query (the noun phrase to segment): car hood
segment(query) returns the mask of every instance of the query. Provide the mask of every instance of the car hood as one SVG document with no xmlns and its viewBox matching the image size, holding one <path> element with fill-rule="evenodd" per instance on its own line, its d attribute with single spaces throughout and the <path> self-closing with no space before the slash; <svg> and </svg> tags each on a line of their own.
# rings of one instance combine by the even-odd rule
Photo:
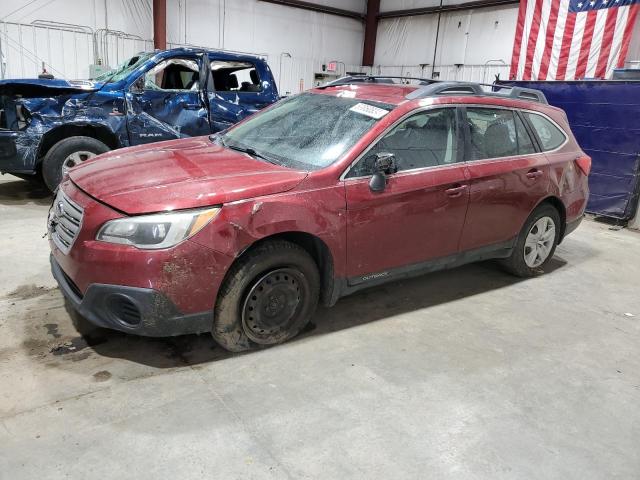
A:
<svg viewBox="0 0 640 480">
<path fill-rule="evenodd" d="M 103 83 L 98 83 L 86 80 L 73 80 L 69 81 L 58 79 L 11 79 L 9 80 L 0 80 L 0 95 L 19 95 L 25 98 L 32 98 L 61 95 L 65 94 L 86 93 L 98 90 L 103 86 Z"/>
<path fill-rule="evenodd" d="M 213 144 L 207 137 L 197 137 L 117 150 L 87 161 L 70 171 L 70 179 L 85 192 L 100 201 L 120 211 L 131 215 L 182 209 L 204 207 L 288 191 L 296 186 L 307 176 L 307 172 L 293 170 L 253 158 L 248 155 Z"/>
</svg>

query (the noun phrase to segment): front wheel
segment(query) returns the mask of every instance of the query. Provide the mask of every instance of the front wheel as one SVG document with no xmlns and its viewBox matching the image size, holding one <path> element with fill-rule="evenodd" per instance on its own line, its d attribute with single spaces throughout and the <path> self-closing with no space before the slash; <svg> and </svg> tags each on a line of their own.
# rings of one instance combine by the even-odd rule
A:
<svg viewBox="0 0 640 480">
<path fill-rule="evenodd" d="M 212 334 L 215 340 L 226 350 L 237 352 L 284 342 L 296 336 L 308 322 L 315 311 L 318 303 L 320 282 L 318 269 L 312 257 L 303 249 L 297 245 L 289 242 L 278 240 L 263 242 L 248 252 L 232 266 L 220 291 L 216 304 Z"/>
<path fill-rule="evenodd" d="M 555 207 L 546 204 L 539 207 L 531 214 L 520 233 L 510 257 L 501 262 L 507 271 L 517 276 L 524 277 L 530 277 L 544 272 L 544 268 L 553 256 L 559 240 L 560 230 L 560 215 Z"/>
<path fill-rule="evenodd" d="M 108 146 L 102 142 L 94 138 L 81 136 L 74 136 L 62 140 L 51 147 L 45 156 L 42 165 L 42 175 L 46 185 L 51 191 L 55 190 L 68 170 L 91 158 L 110 150 Z"/>
</svg>

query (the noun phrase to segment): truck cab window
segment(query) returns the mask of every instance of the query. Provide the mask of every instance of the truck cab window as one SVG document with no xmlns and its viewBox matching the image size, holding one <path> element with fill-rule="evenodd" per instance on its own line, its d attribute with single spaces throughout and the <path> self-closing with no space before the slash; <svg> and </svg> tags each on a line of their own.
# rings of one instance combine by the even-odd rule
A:
<svg viewBox="0 0 640 480">
<path fill-rule="evenodd" d="M 262 88 L 259 76 L 255 66 L 251 62 L 228 61 L 216 60 L 211 62 L 211 67 L 214 84 L 216 91 L 249 92 L 260 92 Z"/>
<path fill-rule="evenodd" d="M 199 71 L 197 63 L 195 60 L 175 58 L 163 61 L 150 70 L 145 76 L 145 81 L 144 90 L 198 90 L 199 87 L 198 82 Z"/>
</svg>

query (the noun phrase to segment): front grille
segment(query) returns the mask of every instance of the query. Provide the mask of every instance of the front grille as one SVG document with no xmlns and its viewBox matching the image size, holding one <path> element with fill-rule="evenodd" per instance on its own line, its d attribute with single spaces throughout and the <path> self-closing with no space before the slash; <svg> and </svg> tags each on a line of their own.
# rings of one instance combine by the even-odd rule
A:
<svg viewBox="0 0 640 480">
<path fill-rule="evenodd" d="M 78 205 L 73 202 L 60 190 L 59 190 L 54 201 L 49 214 L 48 226 L 49 232 L 53 240 L 63 253 L 67 254 L 71 248 L 81 228 L 83 216 L 83 209 Z"/>
</svg>

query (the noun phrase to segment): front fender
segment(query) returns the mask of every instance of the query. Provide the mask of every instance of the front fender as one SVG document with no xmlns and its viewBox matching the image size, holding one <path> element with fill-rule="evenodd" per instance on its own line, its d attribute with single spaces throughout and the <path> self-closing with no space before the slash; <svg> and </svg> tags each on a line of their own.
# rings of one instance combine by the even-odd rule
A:
<svg viewBox="0 0 640 480">
<path fill-rule="evenodd" d="M 339 184 L 334 186 L 312 190 L 299 190 L 225 204 L 216 219 L 192 238 L 193 241 L 235 258 L 256 242 L 282 233 L 305 233 L 318 238 L 324 242 L 329 249 L 334 261 L 334 269 L 336 277 L 345 276 L 346 258 L 346 224 L 344 186 Z"/>
</svg>

